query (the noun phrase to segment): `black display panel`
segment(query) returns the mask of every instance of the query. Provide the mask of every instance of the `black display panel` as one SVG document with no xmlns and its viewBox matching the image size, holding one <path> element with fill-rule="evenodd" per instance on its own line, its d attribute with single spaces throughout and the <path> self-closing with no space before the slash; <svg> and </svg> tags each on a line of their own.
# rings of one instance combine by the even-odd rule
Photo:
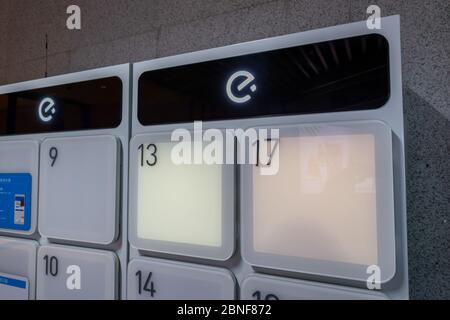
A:
<svg viewBox="0 0 450 320">
<path fill-rule="evenodd" d="M 0 135 L 10 135 L 84 130 L 114 128 L 120 125 L 122 116 L 122 98 L 123 92 L 122 81 L 118 76 L 86 81 L 5 94 L 0 94 Z"/>
<path fill-rule="evenodd" d="M 142 125 L 152 125 L 198 121 L 219 120 L 286 115 L 363 110 L 380 108 L 388 101 L 390 93 L 389 54 L 389 43 L 383 36 L 375 34 L 361 36 L 318 43 L 199 63 L 145 72 L 139 77 L 138 98 L 138 118 Z"/>
</svg>

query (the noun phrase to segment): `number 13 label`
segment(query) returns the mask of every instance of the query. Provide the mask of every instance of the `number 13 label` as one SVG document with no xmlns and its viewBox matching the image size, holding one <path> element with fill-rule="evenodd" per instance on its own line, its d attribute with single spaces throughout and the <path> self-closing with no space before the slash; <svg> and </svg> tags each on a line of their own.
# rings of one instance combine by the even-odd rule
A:
<svg viewBox="0 0 450 320">
<path fill-rule="evenodd" d="M 143 167 L 147 166 L 152 167 L 156 165 L 158 161 L 157 154 L 158 149 L 156 145 L 154 144 L 142 144 L 140 145 L 139 145 L 138 149 L 140 153 L 140 163 L 141 167 Z"/>
</svg>

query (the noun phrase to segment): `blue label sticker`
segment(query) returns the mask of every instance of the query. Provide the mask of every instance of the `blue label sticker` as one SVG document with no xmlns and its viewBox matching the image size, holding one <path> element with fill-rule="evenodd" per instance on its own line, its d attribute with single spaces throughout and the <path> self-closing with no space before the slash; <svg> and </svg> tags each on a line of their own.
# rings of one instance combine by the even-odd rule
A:
<svg viewBox="0 0 450 320">
<path fill-rule="evenodd" d="M 28 279 L 24 277 L 6 274 L 0 273 L 0 300 L 27 300 L 29 297 L 29 283 Z"/>
<path fill-rule="evenodd" d="M 31 224 L 31 200 L 32 178 L 30 174 L 26 173 L 12 173 L 4 174 L 0 173 L 0 229 L 8 229 L 24 231 L 30 230 Z"/>
<path fill-rule="evenodd" d="M 13 287 L 25 289 L 27 288 L 27 284 L 26 281 L 18 279 L 11 278 L 3 276 L 0 276 L 0 284 Z"/>
</svg>

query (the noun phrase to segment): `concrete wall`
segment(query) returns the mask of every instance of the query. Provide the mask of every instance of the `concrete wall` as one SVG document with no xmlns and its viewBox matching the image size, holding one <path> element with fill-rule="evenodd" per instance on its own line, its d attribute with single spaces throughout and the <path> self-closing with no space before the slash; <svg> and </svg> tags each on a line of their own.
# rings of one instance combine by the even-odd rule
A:
<svg viewBox="0 0 450 320">
<path fill-rule="evenodd" d="M 0 84 L 10 83 L 44 77 L 47 68 L 49 76 L 119 63 L 132 62 L 306 30 L 366 19 L 365 10 L 370 3 L 380 5 L 383 16 L 400 13 L 402 21 L 403 70 L 407 137 L 408 233 L 411 298 L 450 298 L 450 108 L 449 103 L 450 1 L 446 0 L 279 0 L 275 1 L 257 0 L 73 0 L 0 0 Z M 65 28 L 66 9 L 69 4 L 78 4 L 82 10 L 82 31 L 70 31 Z M 48 34 L 48 53 L 46 58 L 45 41 Z"/>
</svg>

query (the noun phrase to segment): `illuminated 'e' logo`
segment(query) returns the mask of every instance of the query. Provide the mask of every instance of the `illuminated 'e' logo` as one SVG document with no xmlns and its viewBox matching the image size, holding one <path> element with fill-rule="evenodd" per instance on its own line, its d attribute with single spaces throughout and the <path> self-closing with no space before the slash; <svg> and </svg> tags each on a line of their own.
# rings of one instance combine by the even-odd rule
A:
<svg viewBox="0 0 450 320">
<path fill-rule="evenodd" d="M 229 79 L 227 83 L 226 90 L 228 96 L 231 101 L 241 104 L 247 102 L 251 99 L 251 96 L 248 94 L 241 97 L 237 97 L 232 91 L 232 87 L 236 79 L 237 79 L 242 77 L 246 79 L 237 86 L 237 91 L 241 92 L 242 90 L 252 83 L 255 79 L 255 78 L 250 72 L 246 71 L 239 71 L 235 73 L 234 73 Z M 250 88 L 251 91 L 254 92 L 258 89 L 254 83 Z"/>
<path fill-rule="evenodd" d="M 39 109 L 39 117 L 42 121 L 47 122 L 51 121 L 53 118 L 53 116 L 56 112 L 55 103 L 53 99 L 49 98 L 45 98 L 40 102 Z"/>
</svg>

